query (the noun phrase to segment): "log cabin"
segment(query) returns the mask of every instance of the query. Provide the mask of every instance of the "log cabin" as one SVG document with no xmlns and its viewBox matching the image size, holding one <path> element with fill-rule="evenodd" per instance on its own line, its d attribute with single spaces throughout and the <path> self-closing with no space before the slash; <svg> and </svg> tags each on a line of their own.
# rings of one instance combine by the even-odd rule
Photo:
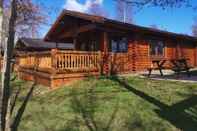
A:
<svg viewBox="0 0 197 131">
<path fill-rule="evenodd" d="M 190 65 L 194 67 L 197 66 L 197 38 L 191 36 L 159 30 L 122 22 L 102 17 L 73 11 L 63 10 L 62 12 L 43 39 L 36 39 L 20 38 L 16 45 L 18 72 L 19 77 L 25 80 L 31 80 L 50 87 L 55 88 L 75 80 L 81 79 L 87 76 L 93 75 L 94 76 L 116 74 L 132 73 L 134 72 L 143 71 L 152 66 L 152 60 L 159 59 L 188 58 Z M 170 66 L 168 63 L 166 66 Z"/>
</svg>

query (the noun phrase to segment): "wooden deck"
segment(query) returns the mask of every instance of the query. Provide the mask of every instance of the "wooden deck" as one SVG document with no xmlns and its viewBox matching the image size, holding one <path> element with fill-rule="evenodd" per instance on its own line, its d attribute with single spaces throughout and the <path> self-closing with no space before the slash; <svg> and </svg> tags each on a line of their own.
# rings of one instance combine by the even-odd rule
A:
<svg viewBox="0 0 197 131">
<path fill-rule="evenodd" d="M 18 64 L 18 73 L 20 78 L 26 80 L 30 80 L 35 81 L 38 83 L 54 88 L 62 85 L 68 83 L 71 81 L 81 79 L 87 76 L 93 75 L 96 76 L 100 74 L 100 69 L 101 53 L 99 52 L 74 51 L 63 51 L 54 50 L 50 51 L 42 52 L 24 53 L 20 54 L 17 58 Z"/>
<path fill-rule="evenodd" d="M 54 49 L 54 50 L 42 52 L 24 53 L 17 53 L 21 55 L 16 58 L 17 64 L 14 65 L 18 67 L 18 74 L 21 79 L 34 81 L 41 84 L 54 88 L 70 83 L 70 81 L 81 79 L 88 76 L 98 76 L 102 74 L 106 75 L 128 73 L 134 71 L 132 67 L 133 67 L 133 60 L 131 54 L 127 53 L 108 53 L 107 55 L 100 51 L 96 52 L 82 51 L 62 51 Z"/>
</svg>

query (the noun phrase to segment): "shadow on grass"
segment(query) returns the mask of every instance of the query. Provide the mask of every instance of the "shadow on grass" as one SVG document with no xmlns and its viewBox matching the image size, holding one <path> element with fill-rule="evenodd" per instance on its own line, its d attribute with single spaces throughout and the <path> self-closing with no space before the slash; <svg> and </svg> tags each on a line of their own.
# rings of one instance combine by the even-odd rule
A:
<svg viewBox="0 0 197 131">
<path fill-rule="evenodd" d="M 72 131 L 76 131 L 80 130 L 81 126 L 83 125 L 90 131 L 111 131 L 113 127 L 112 124 L 113 124 L 116 117 L 116 115 L 119 109 L 119 102 L 117 101 L 114 106 L 114 111 L 113 109 L 112 113 L 105 117 L 105 120 L 100 120 L 97 115 L 97 114 L 99 110 L 100 106 L 102 106 L 99 100 L 97 92 L 94 89 L 94 87 L 89 87 L 84 93 L 80 93 L 79 95 L 78 89 L 72 89 L 71 94 L 70 92 L 71 100 L 71 107 L 73 112 L 75 116 L 75 119 L 65 124 L 67 126 L 61 131 L 65 130 Z"/>
<path fill-rule="evenodd" d="M 32 84 L 32 85 L 27 94 L 25 97 L 25 98 L 22 104 L 18 110 L 15 117 L 14 118 L 13 122 L 11 126 L 11 130 L 13 131 L 17 131 L 18 129 L 18 127 L 21 121 L 22 117 L 27 105 L 30 98 L 36 85 L 36 83 Z M 20 89 L 18 89 L 14 98 L 14 100 L 11 107 L 11 115 L 15 107 L 17 99 L 20 93 L 21 89 L 21 87 L 18 88 Z"/>
<path fill-rule="evenodd" d="M 168 121 L 175 126 L 180 129 L 186 131 L 193 131 L 197 129 L 197 109 L 194 108 L 193 115 L 192 115 L 186 111 L 186 109 L 190 109 L 196 105 L 197 105 L 197 96 L 195 95 L 192 96 L 185 100 L 179 102 L 170 106 L 166 105 L 166 104 L 143 92 L 138 90 L 133 87 L 125 80 L 121 79 L 118 77 L 111 77 L 110 79 L 117 82 L 122 86 L 136 95 L 149 102 L 150 103 L 154 104 L 155 106 L 159 107 L 159 109 L 154 111 L 160 116 L 160 117 Z"/>
</svg>

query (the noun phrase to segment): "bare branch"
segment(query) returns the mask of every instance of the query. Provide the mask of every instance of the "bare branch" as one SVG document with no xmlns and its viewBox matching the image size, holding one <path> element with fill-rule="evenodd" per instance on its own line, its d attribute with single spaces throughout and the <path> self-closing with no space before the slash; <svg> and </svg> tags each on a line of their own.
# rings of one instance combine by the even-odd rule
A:
<svg viewBox="0 0 197 131">
<path fill-rule="evenodd" d="M 132 5 L 137 7 L 148 6 L 160 7 L 164 9 L 167 8 L 171 8 L 184 6 L 191 7 L 192 5 L 190 3 L 191 0 L 121 0 L 124 1 L 127 3 L 133 4 Z M 116 1 L 118 0 L 114 0 Z"/>
</svg>

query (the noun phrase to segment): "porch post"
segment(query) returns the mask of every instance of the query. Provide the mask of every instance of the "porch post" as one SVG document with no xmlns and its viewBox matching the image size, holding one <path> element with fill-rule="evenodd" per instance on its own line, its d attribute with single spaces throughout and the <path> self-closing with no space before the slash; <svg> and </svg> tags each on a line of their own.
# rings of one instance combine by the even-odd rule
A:
<svg viewBox="0 0 197 131">
<path fill-rule="evenodd" d="M 56 59 L 56 55 L 58 51 L 58 50 L 56 47 L 55 49 L 51 49 L 51 72 L 50 76 L 51 74 L 50 83 L 50 87 L 52 88 L 56 87 L 56 83 L 54 81 L 54 77 L 56 74 L 57 70 L 56 65 L 57 67 Z"/>
<path fill-rule="evenodd" d="M 76 23 L 78 22 L 76 20 L 73 28 L 74 33 L 73 36 L 73 37 L 74 50 L 78 49 L 77 48 L 77 40 L 79 27 Z"/>
<path fill-rule="evenodd" d="M 101 43 L 102 59 L 101 66 L 101 74 L 104 75 L 109 75 L 109 71 L 110 73 L 109 68 L 109 59 L 108 44 L 108 33 L 107 32 L 103 32 L 102 34 Z"/>
<path fill-rule="evenodd" d="M 75 34 L 73 38 L 74 50 L 78 49 L 77 48 L 77 34 Z"/>
<path fill-rule="evenodd" d="M 181 56 L 181 52 L 180 45 L 176 40 L 176 58 L 180 58 Z"/>
</svg>

